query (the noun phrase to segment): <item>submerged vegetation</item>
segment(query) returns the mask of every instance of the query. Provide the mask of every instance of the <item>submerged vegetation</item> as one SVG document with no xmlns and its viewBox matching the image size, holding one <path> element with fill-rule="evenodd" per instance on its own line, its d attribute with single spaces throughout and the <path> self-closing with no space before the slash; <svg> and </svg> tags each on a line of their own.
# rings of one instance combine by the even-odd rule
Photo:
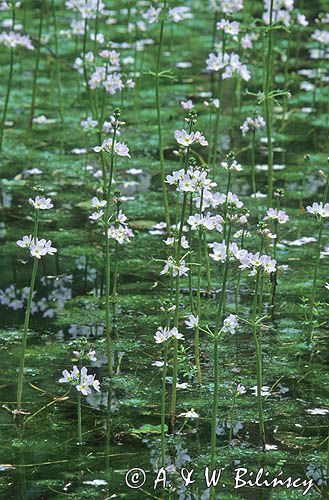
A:
<svg viewBox="0 0 329 500">
<path fill-rule="evenodd" d="M 327 497 L 329 466 L 328 346 L 326 260 L 329 254 L 328 76 L 329 15 L 325 1 L 273 0 L 137 1 L 125 0 L 46 0 L 30 2 L 0 1 L 1 114 L 0 129 L 1 171 L 1 276 L 0 295 L 1 379 L 0 498 L 148 498 L 206 499 Z"/>
</svg>

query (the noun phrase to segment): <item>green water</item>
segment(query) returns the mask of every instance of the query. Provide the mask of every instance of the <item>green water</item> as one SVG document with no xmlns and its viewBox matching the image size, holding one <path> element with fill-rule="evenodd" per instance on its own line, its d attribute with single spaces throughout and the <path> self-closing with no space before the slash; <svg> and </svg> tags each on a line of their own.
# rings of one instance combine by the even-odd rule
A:
<svg viewBox="0 0 329 500">
<path fill-rule="evenodd" d="M 186 338 L 181 356 L 179 381 L 188 383 L 188 388 L 178 391 L 177 414 L 194 408 L 201 418 L 187 423 L 176 436 L 167 437 L 166 463 L 195 470 L 195 483 L 184 490 L 179 475 L 170 475 L 170 482 L 178 488 L 172 492 L 152 488 L 160 462 L 160 407 L 161 371 L 151 364 L 163 356 L 152 336 L 165 319 L 160 307 L 168 300 L 170 282 L 159 274 L 165 254 L 164 235 L 149 233 L 154 225 L 164 220 L 158 161 L 156 117 L 154 106 L 154 81 L 147 71 L 154 69 L 155 46 L 151 45 L 137 55 L 137 66 L 143 64 L 137 90 L 106 98 L 106 117 L 118 106 L 127 125 L 123 140 L 129 145 L 132 159 L 118 159 L 115 176 L 116 186 L 128 200 L 122 205 L 136 236 L 119 254 L 119 296 L 113 313 L 114 377 L 110 384 L 106 378 L 104 286 L 101 234 L 89 223 L 89 201 L 101 183 L 92 175 L 99 167 L 97 155 L 74 155 L 71 149 L 87 147 L 86 137 L 79 124 L 88 114 L 88 99 L 82 88 L 77 95 L 79 76 L 72 67 L 75 55 L 74 41 L 60 37 L 60 57 L 65 118 L 63 132 L 60 126 L 54 60 L 48 48 L 42 48 L 35 114 L 55 119 L 55 124 L 35 125 L 32 132 L 27 128 L 35 54 L 20 52 L 15 56 L 14 76 L 1 163 L 0 290 L 13 285 L 10 303 L 21 298 L 21 290 L 30 284 L 31 262 L 14 242 L 32 231 L 33 215 L 27 200 L 41 189 L 54 200 L 54 209 L 43 214 L 39 233 L 52 240 L 58 251 L 57 257 L 46 257 L 39 266 L 36 295 L 40 310 L 32 315 L 28 343 L 23 409 L 28 412 L 23 429 L 14 416 L 21 333 L 25 309 L 0 305 L 0 382 L 2 407 L 0 413 L 0 499 L 55 499 L 156 498 L 207 499 L 203 468 L 209 464 L 211 404 L 213 392 L 212 340 L 201 334 L 201 363 L 204 382 L 200 388 L 195 379 L 193 333 L 180 326 Z M 250 327 L 243 325 L 237 334 L 222 341 L 220 348 L 220 401 L 218 425 L 218 467 L 225 467 L 222 489 L 217 498 L 302 499 L 302 489 L 234 488 L 234 468 L 243 466 L 254 472 L 263 467 L 273 475 L 283 469 L 285 476 L 306 478 L 306 471 L 316 469 L 317 484 L 306 497 L 326 496 L 324 486 L 327 464 L 328 413 L 312 415 L 307 410 L 328 407 L 328 343 L 326 271 L 328 257 L 321 258 L 317 290 L 318 316 L 312 344 L 308 344 L 301 297 L 310 297 L 316 242 L 291 247 L 288 243 L 302 237 L 317 237 L 317 222 L 299 208 L 322 198 L 323 184 L 317 172 L 327 168 L 328 92 L 324 85 L 317 93 L 317 112 L 307 113 L 302 110 L 312 106 L 312 93 L 298 89 L 301 78 L 295 71 L 316 67 L 317 61 L 308 59 L 309 37 L 314 27 L 305 29 L 298 60 L 294 59 L 296 39 L 292 41 L 289 69 L 291 98 L 288 102 L 289 116 L 282 131 L 280 109 L 275 108 L 274 164 L 285 168 L 275 170 L 275 186 L 286 189 L 283 204 L 291 220 L 280 228 L 279 268 L 276 309 L 263 332 L 264 384 L 271 392 L 264 399 L 267 442 L 273 448 L 264 453 L 259 450 L 257 404 L 251 388 L 256 385 L 255 356 Z M 207 132 L 208 113 L 202 102 L 212 86 L 204 62 L 211 48 L 212 15 L 205 2 L 190 2 L 196 18 L 165 29 L 165 44 L 162 68 L 172 68 L 175 80 L 161 80 L 162 112 L 167 173 L 180 167 L 174 154 L 174 130 L 182 127 L 184 114 L 178 102 L 191 97 L 199 113 L 198 129 Z M 255 204 L 251 198 L 249 141 L 241 139 L 239 127 L 256 105 L 254 98 L 243 95 L 241 113 L 230 113 L 235 100 L 232 79 L 224 84 L 224 115 L 220 123 L 221 151 L 234 150 L 245 170 L 234 181 L 232 191 L 237 193 L 254 215 Z M 63 369 L 72 367 L 71 354 L 82 336 L 97 352 L 98 360 L 90 368 L 102 382 L 102 393 L 87 397 L 83 403 L 83 446 L 77 446 L 76 393 L 57 383 Z M 113 26 L 102 25 L 102 31 L 118 44 L 127 40 L 125 2 L 116 1 L 110 7 L 118 12 L 118 23 Z M 253 295 L 253 281 L 243 273 L 239 297 L 241 317 L 250 318 Z M 261 62 L 262 44 L 260 40 L 250 60 L 253 77 L 247 88 L 255 92 L 261 88 Z M 38 13 L 37 2 L 29 2 L 19 15 L 30 34 L 37 35 Z M 148 478 L 142 489 L 130 490 L 125 483 L 125 473 L 136 466 L 144 469 Z M 219 295 L 213 292 L 202 297 L 202 316 L 212 325 Z M 240 381 L 248 392 L 238 399 L 233 418 L 232 442 L 229 447 L 233 388 Z M 226 310 L 235 311 L 236 268 L 229 275 Z M 9 52 L 1 46 L 1 97 L 5 94 L 9 60 Z M 72 15 L 57 3 L 59 29 L 67 29 Z M 190 314 L 187 279 L 182 281 L 181 314 Z M 267 164 L 267 146 L 258 142 L 256 165 Z M 283 87 L 283 66 L 276 55 L 275 87 Z M 320 1 L 307 5 L 306 14 L 310 18 L 327 7 Z M 212 266 L 212 291 L 220 289 L 221 275 L 216 265 Z M 266 193 L 266 171 L 257 171 L 257 189 Z M 287 46 L 287 33 L 276 35 L 278 52 Z M 245 246 L 254 253 L 260 244 L 253 233 Z M 269 312 L 270 283 L 264 283 L 265 313 Z M 226 179 L 222 172 L 215 173 L 220 192 L 225 190 Z M 47 32 L 54 35 L 50 12 L 46 17 Z M 42 175 L 26 175 L 25 169 L 40 168 Z M 178 68 L 176 62 L 192 61 L 192 68 Z M 88 138 L 88 147 L 98 144 L 96 133 Z M 143 36 L 157 39 L 157 26 Z M 143 169 L 142 174 L 132 175 L 125 171 L 132 168 Z M 263 7 L 256 1 L 254 12 L 260 18 Z M 328 242 L 328 229 L 325 225 L 322 251 Z M 123 56 L 134 55 L 134 47 L 122 50 Z M 265 213 L 266 200 L 260 199 L 261 213 Z M 175 198 L 170 193 L 170 204 L 174 214 Z M 184 419 L 179 417 L 177 428 L 183 427 Z M 201 284 L 206 287 L 205 272 Z M 10 15 L 1 13 L 1 20 Z"/>
</svg>

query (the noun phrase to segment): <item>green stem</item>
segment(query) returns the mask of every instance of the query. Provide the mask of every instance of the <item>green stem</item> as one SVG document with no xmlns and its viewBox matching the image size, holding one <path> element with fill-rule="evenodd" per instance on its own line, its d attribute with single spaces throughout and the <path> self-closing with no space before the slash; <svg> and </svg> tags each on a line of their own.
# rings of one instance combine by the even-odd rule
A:
<svg viewBox="0 0 329 500">
<path fill-rule="evenodd" d="M 212 163 L 212 167 L 213 177 L 215 174 L 217 155 L 218 142 L 219 128 L 220 116 L 222 104 L 221 99 L 222 101 L 222 73 L 220 70 L 218 76 L 217 93 L 217 97 L 219 101 L 219 105 L 217 109 L 216 116 L 214 133 L 213 140 Z M 223 33 L 222 50 L 222 57 L 224 58 L 226 42 L 226 38 L 225 33 Z"/>
<path fill-rule="evenodd" d="M 78 444 L 82 445 L 82 417 L 81 398 L 81 393 L 82 392 L 78 391 L 77 402 L 77 408 L 78 426 Z"/>
<path fill-rule="evenodd" d="M 235 300 L 236 304 L 235 305 L 235 310 L 236 314 L 238 314 L 239 306 L 239 295 L 240 289 L 241 273 L 241 269 L 238 269 L 238 273 L 236 289 Z M 241 238 L 241 249 L 242 249 L 244 244 L 245 228 L 243 228 Z"/>
<path fill-rule="evenodd" d="M 256 208 L 257 220 L 259 220 L 259 208 L 258 199 L 256 195 L 257 191 L 256 183 L 255 166 L 255 146 L 256 130 L 254 129 L 253 128 L 252 137 L 251 159 L 252 169 L 252 186 L 254 197 Z"/>
<path fill-rule="evenodd" d="M 156 107 L 157 111 L 158 138 L 159 150 L 159 154 L 161 174 L 161 180 L 163 195 L 163 201 L 165 216 L 167 227 L 167 232 L 170 233 L 171 226 L 168 201 L 167 188 L 165 181 L 165 166 L 163 150 L 163 141 L 162 134 L 161 113 L 160 90 L 160 68 L 161 56 L 163 41 L 163 34 L 164 30 L 165 16 L 167 5 L 167 0 L 164 0 L 163 4 L 162 13 L 162 18 L 160 28 L 160 33 L 159 42 L 156 65 L 155 80 Z"/>
<path fill-rule="evenodd" d="M 166 392 L 166 385 L 167 363 L 167 347 L 165 344 L 164 349 L 164 363 L 162 373 L 162 380 L 161 403 L 161 464 L 163 468 L 165 465 L 165 414 Z"/>
<path fill-rule="evenodd" d="M 0 153 L 2 150 L 3 139 L 5 123 L 7 114 L 8 107 L 11 88 L 13 71 L 14 53 L 14 49 L 10 49 L 10 66 L 8 78 L 6 95 L 1 124 L 0 125 Z"/>
<path fill-rule="evenodd" d="M 61 69 L 60 71 L 59 54 L 58 41 L 57 30 L 57 22 L 55 2 L 56 1 L 52 0 L 52 8 L 54 27 L 55 55 L 56 77 L 57 81 L 57 85 L 59 104 L 59 108 L 62 131 L 63 133 L 64 117 L 64 113 L 62 96 Z"/>
<path fill-rule="evenodd" d="M 96 56 L 97 43 L 96 36 L 98 32 L 99 14 L 99 4 L 100 0 L 97 0 L 96 12 L 95 29 L 94 33 L 94 37 L 93 52 L 95 58 Z"/>
<path fill-rule="evenodd" d="M 321 248 L 323 228 L 323 219 L 321 216 L 319 223 L 319 232 L 318 237 L 317 250 L 315 260 L 315 264 L 313 277 L 313 281 L 311 295 L 309 308 L 310 312 L 309 314 L 310 334 L 310 341 L 312 341 L 312 337 L 313 331 L 312 325 L 314 313 L 314 304 L 316 292 L 317 278 L 321 252 Z"/>
<path fill-rule="evenodd" d="M 267 204 L 268 208 L 272 206 L 273 190 L 273 157 L 272 134 L 272 102 L 270 97 L 271 83 L 272 59 L 273 31 L 272 27 L 273 23 L 273 0 L 271 0 L 270 7 L 270 20 L 268 30 L 268 45 L 266 63 L 266 74 L 264 94 L 265 94 L 265 111 L 268 153 L 268 181 Z"/>
<path fill-rule="evenodd" d="M 178 341 L 175 337 L 173 343 L 174 344 L 173 361 L 173 371 L 172 392 L 171 399 L 170 422 L 170 432 L 174 434 L 175 420 L 177 389 L 176 387 L 178 378 Z M 181 243 L 183 226 L 185 215 L 187 200 L 187 194 L 184 192 L 182 207 L 180 222 L 178 239 L 176 249 L 176 262 L 179 266 L 181 247 Z M 174 327 L 178 328 L 179 312 L 180 279 L 179 272 L 175 279 L 175 304 L 174 323 Z"/>
<path fill-rule="evenodd" d="M 200 321 L 201 303 L 201 291 L 200 293 L 201 285 L 201 278 L 202 256 L 202 239 L 203 235 L 201 226 L 199 226 L 198 231 L 198 238 L 197 261 L 198 265 L 197 280 L 197 293 L 196 314 Z M 202 382 L 202 375 L 200 363 L 199 337 L 199 328 L 200 327 L 196 326 L 195 331 L 195 360 L 197 372 L 198 382 L 201 386 Z M 200 203 L 200 216 L 202 216 L 203 196 L 203 188 L 201 192 Z"/>
<path fill-rule="evenodd" d="M 17 409 L 21 411 L 22 403 L 23 386 L 24 376 L 25 360 L 26 352 L 27 340 L 30 317 L 33 294 L 37 272 L 38 266 L 38 259 L 34 256 L 33 265 L 30 286 L 27 305 L 25 313 L 25 317 L 22 338 L 22 344 L 20 358 L 20 363 L 18 380 L 17 395 Z M 35 214 L 34 233 L 34 242 L 36 242 L 38 232 L 39 212 L 37 209 Z"/>
<path fill-rule="evenodd" d="M 229 445 L 231 445 L 233 434 L 234 413 L 235 409 L 236 399 L 236 391 L 233 396 L 233 401 L 230 414 L 230 422 L 229 439 Z"/>
<path fill-rule="evenodd" d="M 219 396 L 219 326 L 220 326 L 223 314 L 224 299 L 226 292 L 229 264 L 229 248 L 231 232 L 231 224 L 229 224 L 229 228 L 227 236 L 226 245 L 227 256 L 226 256 L 223 279 L 221 292 L 217 310 L 214 334 L 214 352 L 213 356 L 214 382 L 214 390 L 213 405 L 211 425 L 211 464 L 210 466 L 211 470 L 215 470 L 216 454 L 216 436 L 217 416 Z M 214 487 L 211 490 L 211 498 L 214 498 Z"/>
<path fill-rule="evenodd" d="M 110 253 L 108 233 L 109 225 L 110 204 L 111 198 L 111 190 L 113 177 L 114 163 L 114 148 L 117 130 L 115 126 L 113 134 L 111 150 L 110 171 L 109 180 L 107 190 L 107 200 L 105 216 L 105 225 L 104 223 L 105 231 L 105 312 L 106 334 L 107 351 L 108 363 L 108 368 L 109 376 L 112 377 L 113 375 L 112 360 L 112 342 L 111 335 L 110 312 Z"/>
<path fill-rule="evenodd" d="M 260 272 L 261 271 L 257 270 L 256 279 L 256 283 L 254 295 L 252 317 L 252 333 L 254 341 L 256 357 L 257 388 L 257 401 L 259 420 L 259 435 L 261 443 L 262 449 L 265 450 L 265 432 L 263 411 L 262 390 L 262 357 L 261 340 L 257 333 L 256 317 L 257 313 L 258 292 L 259 288 L 259 282 Z M 262 306 L 260 303 L 260 311 Z"/>
<path fill-rule="evenodd" d="M 39 67 L 40 56 L 41 46 L 41 39 L 42 33 L 43 19 L 44 13 L 43 2 L 41 2 L 40 9 L 40 15 L 38 35 L 37 46 L 35 65 L 33 80 L 32 88 L 32 92 L 31 107 L 29 125 L 31 129 L 33 125 L 33 120 L 35 112 L 36 90 L 37 86 L 37 82 Z"/>
</svg>

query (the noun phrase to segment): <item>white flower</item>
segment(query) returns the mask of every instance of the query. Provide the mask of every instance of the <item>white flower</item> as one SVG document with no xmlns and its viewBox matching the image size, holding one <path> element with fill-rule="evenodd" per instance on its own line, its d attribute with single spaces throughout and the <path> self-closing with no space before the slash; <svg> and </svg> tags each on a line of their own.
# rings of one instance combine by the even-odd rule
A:
<svg viewBox="0 0 329 500">
<path fill-rule="evenodd" d="M 169 333 L 170 333 L 170 336 L 177 339 L 178 340 L 184 340 L 184 338 L 183 334 L 179 333 L 176 327 L 175 327 L 171 329 Z"/>
<path fill-rule="evenodd" d="M 267 255 L 263 255 L 260 257 L 260 261 L 263 268 L 268 274 L 272 273 L 276 271 L 276 260 L 272 259 L 271 258 L 271 257 Z"/>
<path fill-rule="evenodd" d="M 239 172 L 243 170 L 242 166 L 234 159 L 234 160 L 229 163 L 228 161 L 223 161 L 221 164 L 222 167 L 226 170 L 231 170 Z"/>
<path fill-rule="evenodd" d="M 87 131 L 94 129 L 98 125 L 98 121 L 93 119 L 92 117 L 87 117 L 86 119 L 81 121 L 81 125 L 84 130 Z"/>
<path fill-rule="evenodd" d="M 39 259 L 43 256 L 47 254 L 52 255 L 57 252 L 57 249 L 51 246 L 52 242 L 49 240 L 34 238 L 31 236 L 24 236 L 22 240 L 17 240 L 17 245 L 23 248 L 28 248 L 30 251 L 30 255 Z"/>
<path fill-rule="evenodd" d="M 207 140 L 205 138 L 202 134 L 202 133 L 198 131 L 194 133 L 195 132 L 188 133 L 183 129 L 181 130 L 176 130 L 174 135 L 177 142 L 179 144 L 185 147 L 189 147 L 191 145 L 195 143 L 199 143 L 202 146 L 207 146 L 208 144 Z"/>
<path fill-rule="evenodd" d="M 33 241 L 33 237 L 31 235 L 27 236 L 28 235 L 24 236 L 23 236 L 22 240 L 18 240 L 16 243 L 19 247 L 24 248 L 30 248 L 32 241 Z"/>
<path fill-rule="evenodd" d="M 329 203 L 326 203 L 323 207 L 323 203 L 322 202 L 318 203 L 315 202 L 311 205 L 313 206 L 307 206 L 306 211 L 314 215 L 316 215 L 322 217 L 322 218 L 329 217 Z"/>
<path fill-rule="evenodd" d="M 98 210 L 100 208 L 106 206 L 107 203 L 106 200 L 99 200 L 98 197 L 93 197 L 91 201 L 92 208 L 94 208 Z"/>
<path fill-rule="evenodd" d="M 246 389 L 245 386 L 244 386 L 240 384 L 239 383 L 236 389 L 237 393 L 242 395 L 242 394 L 246 393 Z"/>
<path fill-rule="evenodd" d="M 39 210 L 47 210 L 53 208 L 53 206 L 52 202 L 50 198 L 46 198 L 38 196 L 36 196 L 35 200 L 29 198 L 29 202 L 35 209 Z"/>
<path fill-rule="evenodd" d="M 227 333 L 234 334 L 236 329 L 238 325 L 237 317 L 235 315 L 231 314 L 224 320 L 223 325 L 223 332 Z"/>
<path fill-rule="evenodd" d="M 155 342 L 158 344 L 163 343 L 170 339 L 171 337 L 170 331 L 167 327 L 163 328 L 164 327 L 159 327 L 154 336 Z"/>
<path fill-rule="evenodd" d="M 308 26 L 309 23 L 305 15 L 300 13 L 297 13 L 297 23 L 300 25 L 305 27 Z"/>
<path fill-rule="evenodd" d="M 170 8 L 168 11 L 168 16 L 172 21 L 176 23 L 181 21 L 185 19 L 190 19 L 193 17 L 190 11 L 190 7 L 184 6 L 178 6 L 176 7 Z"/>
<path fill-rule="evenodd" d="M 96 351 L 95 350 L 91 350 L 87 353 L 87 357 L 88 357 L 90 361 L 97 361 L 96 355 Z"/>
<path fill-rule="evenodd" d="M 267 211 L 266 215 L 264 218 L 264 220 L 277 220 L 279 224 L 284 224 L 289 220 L 289 216 L 287 215 L 285 211 L 281 210 L 277 211 L 279 210 L 273 208 L 269 208 Z"/>
<path fill-rule="evenodd" d="M 257 115 L 259 116 L 253 118 L 249 117 L 248 117 L 240 127 L 243 136 L 245 136 L 249 130 L 254 130 L 256 131 L 261 129 L 265 127 L 266 123 L 264 119 L 261 115 Z"/>
<path fill-rule="evenodd" d="M 159 20 L 160 15 L 161 11 L 161 8 L 156 8 L 152 6 L 143 14 L 143 18 L 147 20 L 149 23 L 150 24 L 157 23 Z"/>
<path fill-rule="evenodd" d="M 113 149 L 113 153 L 119 156 L 128 157 L 130 158 L 129 150 L 128 146 L 123 143 L 121 143 L 116 141 L 115 140 Z M 112 152 L 112 148 L 113 140 L 114 139 L 111 138 L 104 140 L 101 146 L 97 146 L 92 149 L 96 152 L 106 151 L 106 152 L 111 154 Z"/>
<path fill-rule="evenodd" d="M 199 226 L 203 224 L 204 220 L 204 218 L 199 214 L 197 214 L 193 216 L 192 215 L 188 217 L 187 222 L 191 227 L 192 230 L 196 230 Z"/>
<path fill-rule="evenodd" d="M 211 247 L 213 251 L 214 252 L 209 254 L 209 255 L 213 260 L 218 261 L 224 262 L 226 260 L 227 252 L 226 247 L 226 243 L 224 242 L 221 243 L 215 242 L 211 244 L 209 244 L 210 249 Z"/>
<path fill-rule="evenodd" d="M 180 103 L 183 109 L 188 110 L 192 110 L 194 108 L 194 104 L 193 104 L 192 100 L 188 99 L 190 100 L 185 101 L 181 101 L 181 103 Z"/>
<path fill-rule="evenodd" d="M 197 327 L 198 327 L 199 323 L 199 319 L 198 315 L 195 316 L 191 314 L 192 315 L 189 315 L 187 320 L 185 320 L 185 323 L 188 329 L 193 329 Z"/>
<path fill-rule="evenodd" d="M 187 276 L 187 271 L 188 273 L 189 269 L 185 264 L 185 260 L 181 260 L 178 266 L 177 264 L 176 264 L 174 259 L 171 255 L 165 262 L 165 266 L 164 267 L 160 273 L 162 275 L 171 272 L 173 277 L 180 276 Z"/>
<path fill-rule="evenodd" d="M 104 213 L 103 209 L 98 212 L 93 212 L 89 217 L 90 220 L 96 221 L 103 217 Z"/>
</svg>

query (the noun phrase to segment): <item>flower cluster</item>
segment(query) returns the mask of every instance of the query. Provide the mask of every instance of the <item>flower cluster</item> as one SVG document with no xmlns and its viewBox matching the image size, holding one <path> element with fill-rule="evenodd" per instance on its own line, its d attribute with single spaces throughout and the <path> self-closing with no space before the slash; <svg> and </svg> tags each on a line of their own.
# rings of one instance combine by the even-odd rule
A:
<svg viewBox="0 0 329 500">
<path fill-rule="evenodd" d="M 112 154 L 112 146 L 113 148 L 113 154 L 118 156 L 127 157 L 131 157 L 129 153 L 129 149 L 127 145 L 123 143 L 119 142 L 115 140 L 113 146 L 113 140 L 112 138 L 108 138 L 103 141 L 101 146 L 96 146 L 92 148 L 96 152 L 100 152 L 104 151 L 109 154 Z"/>
<path fill-rule="evenodd" d="M 313 206 L 307 206 L 307 209 L 306 207 L 307 212 L 317 216 L 323 218 L 329 217 L 329 203 L 325 203 L 324 206 L 322 202 L 319 203 L 315 202 L 311 205 Z"/>
<path fill-rule="evenodd" d="M 202 190 L 206 190 L 210 188 L 212 184 L 211 180 L 207 178 L 207 171 L 198 169 L 193 169 L 193 167 L 189 167 L 186 172 L 183 168 L 178 171 L 174 171 L 172 175 L 167 175 L 165 181 L 167 184 L 176 186 L 177 191 L 182 193 L 186 192 L 197 193 L 201 193 Z"/>
<path fill-rule="evenodd" d="M 234 159 L 230 160 L 232 161 L 226 160 L 222 162 L 221 161 L 221 165 L 224 169 L 225 170 L 230 170 L 239 172 L 243 170 L 242 166 Z"/>
<path fill-rule="evenodd" d="M 289 219 L 289 217 L 284 210 L 280 210 L 272 208 L 269 208 L 267 211 L 266 215 L 264 218 L 264 220 L 277 220 L 279 224 L 285 224 Z"/>
<path fill-rule="evenodd" d="M 186 19 L 191 19 L 193 16 L 190 7 L 186 6 L 179 6 L 173 7 L 168 9 L 167 16 L 170 21 L 177 23 Z M 150 6 L 150 8 L 143 14 L 143 18 L 150 24 L 154 24 L 159 22 L 161 13 L 162 11 L 161 7 L 157 8 Z"/>
<path fill-rule="evenodd" d="M 23 47 L 29 50 L 33 50 L 34 48 L 31 41 L 30 37 L 27 35 L 21 35 L 18 33 L 11 31 L 8 33 L 3 31 L 0 35 L 0 46 L 1 44 L 11 49 L 14 49 L 18 47 Z"/>
<path fill-rule="evenodd" d="M 80 124 L 84 131 L 88 132 L 94 129 L 98 126 L 98 121 L 93 119 L 92 117 L 88 117 L 84 120 L 82 120 Z"/>
<path fill-rule="evenodd" d="M 22 239 L 16 242 L 19 247 L 24 248 L 28 248 L 31 256 L 40 259 L 47 254 L 52 255 L 57 252 L 57 249 L 51 246 L 52 244 L 51 240 L 39 239 L 34 237 L 30 235 L 29 236 L 25 235 Z"/>
<path fill-rule="evenodd" d="M 224 219 L 219 215 L 212 216 L 208 213 L 203 216 L 199 214 L 192 215 L 188 217 L 187 223 L 191 226 L 191 230 L 197 230 L 198 227 L 203 227 L 206 229 L 211 230 L 215 229 L 219 232 L 222 232 L 223 228 L 222 224 Z"/>
<path fill-rule="evenodd" d="M 41 197 L 39 196 L 35 196 L 37 197 L 33 200 L 32 198 L 29 198 L 29 203 L 37 210 L 48 210 L 52 208 L 53 208 L 53 204 L 50 198 Z"/>
<path fill-rule="evenodd" d="M 177 264 L 175 260 L 172 256 L 169 256 L 167 260 L 165 261 L 165 265 L 160 274 L 163 275 L 170 273 L 171 273 L 173 277 L 180 276 L 187 276 L 189 269 L 186 265 L 185 260 L 183 259 Z"/>
<path fill-rule="evenodd" d="M 222 73 L 222 79 L 228 79 L 233 77 L 236 75 L 240 75 L 243 80 L 250 81 L 251 75 L 246 65 L 241 63 L 240 59 L 238 54 L 234 53 L 229 54 L 225 53 L 224 56 L 220 51 L 216 54 L 210 53 L 206 62 L 207 66 L 207 70 L 217 72 L 224 69 Z"/>
<path fill-rule="evenodd" d="M 134 237 L 133 231 L 131 230 L 125 222 L 120 222 L 120 224 L 116 228 L 113 224 L 108 230 L 108 238 L 112 238 L 120 244 L 122 244 L 126 242 L 130 242 L 130 238 Z M 120 220 L 119 217 L 118 220 Z"/>
<path fill-rule="evenodd" d="M 225 333 L 227 333 L 234 334 L 238 325 L 237 317 L 235 315 L 231 314 L 225 319 L 224 319 L 222 331 Z"/>
<path fill-rule="evenodd" d="M 183 129 L 184 130 L 176 130 L 174 135 L 177 142 L 179 144 L 185 147 L 188 147 L 196 143 L 200 144 L 202 146 L 208 146 L 208 142 L 202 134 L 202 133 L 198 131 L 194 133 L 194 132 L 189 133 L 187 132 Z"/>
<path fill-rule="evenodd" d="M 65 3 L 66 8 L 74 11 L 80 14 L 80 15 L 83 20 L 90 19 L 95 19 L 97 14 L 97 9 L 100 14 L 104 10 L 105 6 L 104 2 L 101 0 L 67 0 Z"/>
<path fill-rule="evenodd" d="M 258 268 L 262 268 L 266 272 L 270 274 L 276 271 L 276 261 L 266 254 L 260 256 L 259 252 L 254 254 L 244 249 L 239 249 L 236 243 L 234 242 L 230 244 L 227 253 L 227 246 L 224 240 L 220 243 L 214 242 L 207 245 L 211 248 L 213 253 L 208 254 L 215 261 L 226 262 L 228 252 L 228 257 L 234 258 L 240 262 L 239 269 L 251 269 L 251 275 L 255 274 Z"/>
<path fill-rule="evenodd" d="M 230 21 L 226 19 L 222 19 L 216 24 L 217 30 L 223 30 L 225 34 L 229 34 L 233 36 L 237 36 L 239 33 L 239 22 L 235 21 L 230 22 Z"/>
<path fill-rule="evenodd" d="M 67 383 L 72 386 L 76 387 L 77 391 L 82 393 L 85 396 L 89 395 L 93 389 L 98 392 L 100 391 L 100 382 L 96 379 L 96 375 L 88 375 L 88 371 L 86 367 L 82 367 L 80 371 L 77 366 L 74 365 L 72 371 L 64 370 L 62 373 L 62 378 L 58 379 L 60 383 Z"/>
<path fill-rule="evenodd" d="M 251 130 L 252 130 L 256 131 L 265 127 L 266 123 L 264 119 L 261 115 L 259 115 L 253 118 L 249 116 L 240 127 L 243 136 L 245 137 L 247 133 Z"/>
<path fill-rule="evenodd" d="M 170 329 L 166 327 L 165 328 L 161 327 L 159 327 L 156 332 L 154 336 L 155 341 L 158 345 L 159 344 L 163 343 L 173 338 L 177 339 L 178 340 L 184 340 L 184 338 L 183 334 L 179 333 L 176 327 Z"/>
<path fill-rule="evenodd" d="M 317 29 L 311 36 L 312 39 L 318 42 L 323 45 L 329 45 L 329 31 L 321 30 Z"/>
<path fill-rule="evenodd" d="M 281 23 L 285 25 L 285 26 L 289 26 L 291 22 L 291 12 L 294 7 L 294 0 L 273 0 L 273 8 L 272 23 Z M 270 14 L 271 0 L 264 0 L 264 4 L 265 10 L 263 16 L 263 20 L 265 24 L 270 24 Z"/>
</svg>

